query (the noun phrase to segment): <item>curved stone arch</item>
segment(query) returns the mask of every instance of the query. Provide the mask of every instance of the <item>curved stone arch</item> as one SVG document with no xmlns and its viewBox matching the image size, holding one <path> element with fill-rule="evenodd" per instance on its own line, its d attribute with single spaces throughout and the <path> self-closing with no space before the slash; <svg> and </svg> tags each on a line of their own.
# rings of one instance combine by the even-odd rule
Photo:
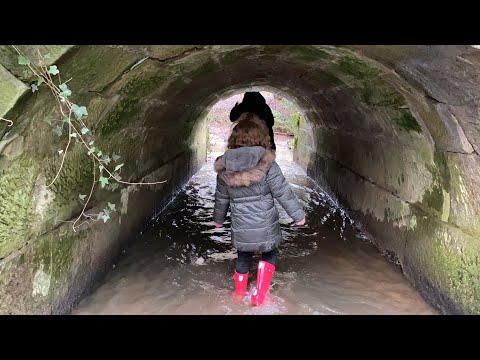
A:
<svg viewBox="0 0 480 360">
<path fill-rule="evenodd" d="M 401 265 L 405 274 L 435 306 L 447 313 L 478 313 L 480 309 L 480 290 L 478 257 L 480 228 L 479 111 L 480 59 L 478 50 L 471 46 L 280 46 L 270 45 L 216 46 L 101 46 L 49 47 L 64 76 L 73 78 L 70 84 L 77 102 L 89 108 L 89 123 L 99 136 L 100 142 L 109 152 L 122 148 L 126 161 L 125 172 L 131 180 L 169 180 L 167 184 L 149 188 L 131 187 L 111 192 L 112 200 L 120 203 L 122 210 L 110 224 L 97 224 L 79 234 L 73 234 L 53 219 L 69 220 L 76 210 L 76 196 L 88 182 L 90 165 L 80 152 L 72 152 L 59 184 L 47 194 L 43 186 L 59 164 L 54 154 L 59 144 L 42 120 L 51 110 L 52 103 L 46 92 L 28 93 L 28 77 L 23 77 L 10 52 L 0 46 L 0 114 L 16 121 L 10 132 L 1 122 L 0 194 L 3 204 L 0 213 L 0 256 L 2 263 L 0 288 L 7 293 L 19 282 L 18 298 L 6 296 L 0 312 L 16 312 L 20 303 L 28 312 L 65 312 L 102 273 L 141 223 L 159 211 L 196 170 L 203 160 L 206 150 L 200 117 L 217 94 L 225 93 L 241 86 L 272 86 L 290 94 L 302 104 L 312 124 L 315 144 L 314 156 L 305 166 L 312 177 L 326 186 L 363 221 L 381 249 Z M 45 291 L 32 293 L 33 274 L 40 268 L 49 285 L 48 296 L 42 297 Z M 92 204 L 99 207 L 104 199 L 100 194 Z M 40 201 L 38 197 L 46 194 L 54 201 Z"/>
</svg>

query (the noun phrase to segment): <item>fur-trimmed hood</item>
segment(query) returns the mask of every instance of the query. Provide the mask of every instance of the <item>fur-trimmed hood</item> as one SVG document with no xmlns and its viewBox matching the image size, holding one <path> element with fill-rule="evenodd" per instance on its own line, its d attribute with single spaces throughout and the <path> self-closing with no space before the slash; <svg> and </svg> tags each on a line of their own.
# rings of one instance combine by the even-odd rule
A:
<svg viewBox="0 0 480 360">
<path fill-rule="evenodd" d="M 275 151 L 258 146 L 253 147 L 244 147 L 236 149 L 229 149 L 221 156 L 217 158 L 214 164 L 214 169 L 225 182 L 228 186 L 235 187 L 248 186 L 259 182 L 263 179 L 275 160 Z"/>
</svg>

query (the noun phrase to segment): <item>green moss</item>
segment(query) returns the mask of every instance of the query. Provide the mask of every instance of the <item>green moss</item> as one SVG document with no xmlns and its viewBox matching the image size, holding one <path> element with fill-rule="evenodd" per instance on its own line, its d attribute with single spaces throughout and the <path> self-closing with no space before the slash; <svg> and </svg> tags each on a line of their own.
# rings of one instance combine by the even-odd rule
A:
<svg viewBox="0 0 480 360">
<path fill-rule="evenodd" d="M 2 117 L 13 107 L 16 102 L 21 96 L 28 88 L 25 84 L 17 79 L 11 74 L 0 64 L 0 117 Z M 0 127 L 6 126 L 5 122 L 1 121 Z M 2 129 L 0 128 L 0 134 Z"/>
<path fill-rule="evenodd" d="M 50 273 L 51 266 L 52 262 L 52 256 L 51 245 L 55 236 L 51 233 L 41 238 L 36 241 L 36 245 L 34 248 L 35 253 L 33 257 L 33 261 L 36 267 L 40 267 L 42 263 L 44 267 L 44 271 Z"/>
<path fill-rule="evenodd" d="M 141 112 L 141 108 L 138 99 L 126 95 L 121 99 L 119 103 L 109 114 L 102 122 L 99 128 L 101 135 L 107 137 L 117 132 L 127 126 L 133 118 Z"/>
<path fill-rule="evenodd" d="M 73 262 L 73 247 L 76 241 L 77 241 L 81 238 L 81 234 L 64 233 L 57 239 L 52 243 L 53 249 L 52 253 L 53 257 L 53 262 L 52 277 L 55 282 L 61 281 L 63 278 L 68 277 L 71 270 L 71 266 Z"/>
<path fill-rule="evenodd" d="M 4 135 L 8 130 L 9 129 L 6 122 L 2 121 L 0 121 L 0 139 L 2 139 Z M 0 152 L 0 159 L 1 159 L 3 155 Z"/>
<path fill-rule="evenodd" d="M 69 84 L 69 88 L 72 89 L 74 95 L 80 93 L 90 91 L 101 91 L 118 78 L 144 56 L 144 54 L 130 51 L 120 48 L 114 48 L 102 45 L 88 45 L 79 47 L 75 54 L 69 57 L 68 61 L 58 65 L 63 79 L 72 79 Z"/>
<path fill-rule="evenodd" d="M 449 193 L 451 188 L 451 181 L 450 174 L 444 154 L 436 149 L 434 155 L 434 165 L 426 164 L 427 170 L 432 174 L 432 185 L 430 189 L 425 192 L 421 202 L 427 206 L 440 212 L 444 211 L 443 210 L 445 199 L 445 192 Z"/>
<path fill-rule="evenodd" d="M 480 313 L 480 267 L 479 261 L 480 247 L 476 236 L 470 236 L 457 229 L 435 220 L 428 216 L 418 214 L 416 228 L 410 231 L 409 236 L 411 240 L 407 242 L 406 255 L 409 263 L 413 265 L 413 270 L 419 272 L 444 295 L 453 300 L 465 313 L 470 314 Z"/>
<path fill-rule="evenodd" d="M 185 53 L 199 47 L 198 45 L 167 45 L 169 46 L 161 45 L 150 45 L 148 51 L 151 57 L 162 60 L 171 59 L 171 58 L 180 56 Z"/>
<path fill-rule="evenodd" d="M 211 96 L 212 91 L 212 87 L 218 87 L 215 83 L 217 81 L 212 82 L 216 77 L 215 72 L 219 71 L 220 67 L 215 61 L 210 58 L 205 58 L 204 54 L 196 54 L 194 58 L 187 58 L 183 63 L 172 65 L 171 69 L 174 73 L 169 76 L 169 83 L 164 92 L 170 98 L 178 98 L 180 102 L 188 104 L 191 102 L 193 97 Z M 196 85 L 192 88 L 192 84 L 186 84 L 189 80 L 195 81 Z"/>
<path fill-rule="evenodd" d="M 350 55 L 343 55 L 338 62 L 338 67 L 341 71 L 358 79 L 364 79 L 376 76 L 379 74 L 379 70 L 362 60 Z"/>
<path fill-rule="evenodd" d="M 227 66 L 235 63 L 242 60 L 257 57 L 259 54 L 259 48 L 257 47 L 247 47 L 249 48 L 245 48 L 237 49 L 221 54 L 221 62 L 224 66 L 226 65 Z M 267 51 L 265 51 L 261 53 L 267 53 Z"/>
<path fill-rule="evenodd" d="M 67 156 L 60 175 L 50 188 L 55 194 L 55 202 L 59 205 L 66 204 L 77 199 L 79 193 L 84 193 L 90 189 L 93 179 L 93 167 L 92 160 L 86 155 L 86 151 L 82 148 L 78 148 Z M 44 171 L 45 173 L 47 183 L 50 183 L 54 178 L 60 165 L 60 160 L 56 159 L 55 162 L 49 162 Z"/>
<path fill-rule="evenodd" d="M 0 169 L 0 258 L 2 258 L 23 245 L 28 240 L 32 223 L 32 212 L 33 208 L 32 193 L 35 175 L 37 172 L 34 160 L 17 160 L 4 169 Z"/>
<path fill-rule="evenodd" d="M 176 74 L 180 74 L 182 78 L 192 78 L 208 73 L 212 72 L 220 68 L 219 64 L 215 62 L 209 52 L 197 52 L 188 55 L 182 58 L 179 61 L 172 63 L 168 66 L 169 70 Z M 250 55 L 252 50 L 253 50 L 255 53 L 256 49 L 243 49 L 237 51 L 239 51 L 247 56 Z M 227 53 L 223 56 L 229 57 L 230 53 Z M 236 54 L 237 50 L 232 53 Z"/>
<path fill-rule="evenodd" d="M 284 46 L 279 50 L 284 53 L 298 58 L 307 62 L 312 62 L 327 59 L 331 57 L 328 53 L 320 49 L 311 46 L 295 45 L 287 45 L 289 46 Z"/>
<path fill-rule="evenodd" d="M 207 148 L 207 152 L 209 152 L 211 151 L 210 134 L 210 128 L 209 123 L 207 123 L 206 130 L 206 138 Z"/>
<path fill-rule="evenodd" d="M 295 123 L 294 122 L 295 127 L 299 128 L 300 127 L 301 117 L 303 116 L 298 113 L 294 113 L 296 114 L 293 114 L 294 119 Z"/>
<path fill-rule="evenodd" d="M 55 283 L 64 282 L 70 273 L 74 257 L 74 247 L 76 243 L 85 239 L 87 235 L 83 232 L 74 233 L 70 228 L 65 227 L 60 230 L 55 230 L 54 232 L 44 236 L 38 240 L 38 246 L 35 247 L 34 261 L 37 267 L 38 266 L 43 263 L 44 267 L 44 271 L 50 273 Z"/>
<path fill-rule="evenodd" d="M 112 109 L 107 117 L 103 119 L 99 127 L 100 134 L 107 137 L 129 125 L 132 120 L 142 120 L 142 102 L 146 97 L 159 89 L 172 75 L 170 71 L 160 68 L 156 63 L 147 60 L 140 66 L 128 73 L 116 86 L 121 97 L 119 103 Z"/>
<path fill-rule="evenodd" d="M 415 53 L 416 49 L 412 49 L 412 47 L 407 45 L 352 45 L 346 46 L 342 45 L 341 47 L 345 47 L 350 49 L 354 51 L 360 51 L 371 59 L 375 59 L 393 68 L 395 65 L 404 60 L 411 58 L 412 54 Z"/>
<path fill-rule="evenodd" d="M 321 71 L 311 71 L 301 78 L 306 80 L 313 84 L 319 84 L 321 88 L 326 88 L 335 87 L 346 84 L 335 75 L 327 72 Z"/>
<path fill-rule="evenodd" d="M 219 65 L 213 60 L 210 59 L 204 63 L 200 66 L 196 67 L 195 65 L 192 65 L 192 68 L 188 70 L 184 75 L 190 78 L 195 78 L 202 75 L 213 72 L 219 69 Z"/>
<path fill-rule="evenodd" d="M 139 70 L 134 76 L 125 79 L 124 85 L 119 91 L 120 94 L 131 97 L 133 99 L 139 99 L 147 95 L 153 91 L 159 88 L 162 83 L 166 81 L 171 73 L 164 71 L 160 71 L 161 69 L 155 66 L 151 66 L 144 71 Z"/>
<path fill-rule="evenodd" d="M 408 109 L 399 109 L 393 117 L 393 121 L 402 129 L 406 130 L 408 132 L 413 131 L 418 133 L 422 133 L 422 129 L 415 118 Z"/>
<path fill-rule="evenodd" d="M 447 159 L 444 153 L 437 149 L 436 149 L 434 153 L 434 161 L 436 165 L 438 168 L 440 174 L 440 178 L 443 188 L 448 192 L 452 191 L 451 190 L 451 177 L 449 168 L 447 163 Z"/>
<path fill-rule="evenodd" d="M 81 205 L 78 198 L 79 194 L 86 194 L 90 191 L 93 180 L 93 165 L 91 160 L 83 149 L 79 147 L 67 155 L 65 163 L 59 176 L 53 184 L 48 188 L 44 185 L 36 190 L 40 191 L 36 196 L 44 196 L 50 199 L 46 206 L 38 209 L 42 211 L 33 217 L 29 225 L 32 235 L 46 232 L 59 224 L 57 222 L 71 218 L 73 213 L 80 209 Z M 49 184 L 53 179 L 60 165 L 60 157 L 55 157 L 42 160 L 43 174 L 45 177 L 45 184 Z M 30 186 L 33 188 L 36 178 L 34 178 Z"/>
<path fill-rule="evenodd" d="M 294 136 L 292 140 L 291 147 L 292 145 L 292 149 L 296 149 L 298 141 L 298 134 Z"/>
<path fill-rule="evenodd" d="M 405 101 L 403 97 L 396 89 L 383 79 L 379 77 L 374 78 L 363 80 L 361 84 L 355 89 L 359 92 L 361 100 L 366 104 L 370 106 L 379 106 L 397 108 L 405 104 Z"/>
<path fill-rule="evenodd" d="M 444 198 L 442 188 L 439 184 L 434 184 L 431 188 L 425 192 L 422 199 L 422 203 L 440 212 L 442 211 L 443 207 Z"/>
<path fill-rule="evenodd" d="M 353 80 L 344 79 L 346 82 L 351 83 L 351 86 L 358 95 L 361 101 L 369 106 L 378 107 L 389 107 L 395 109 L 405 105 L 405 100 L 402 94 L 393 86 L 381 76 L 380 70 L 364 61 L 351 55 L 343 55 L 330 71 L 340 76 L 344 74 L 351 76 Z"/>
<path fill-rule="evenodd" d="M 65 147 L 67 141 L 65 137 L 57 137 L 51 131 L 51 126 L 42 120 L 52 109 L 54 105 L 53 97 L 46 87 L 34 94 L 22 97 L 15 107 L 8 115 L 17 120 L 12 130 L 25 136 L 25 148 L 23 156 L 10 163 L 3 159 L 0 165 L 0 257 L 20 247 L 31 238 L 58 225 L 58 221 L 70 218 L 75 208 L 79 206 L 78 195 L 89 190 L 93 179 L 91 160 L 86 156 L 85 151 L 80 145 L 70 147 L 64 166 L 57 180 L 48 190 L 39 188 L 46 200 L 51 195 L 49 206 L 38 208 L 42 211 L 38 215 L 35 211 L 34 185 L 38 175 L 43 172 L 47 184 L 51 182 L 60 166 L 61 158 L 56 151 Z M 11 200 L 9 194 L 13 195 Z"/>
<path fill-rule="evenodd" d="M 127 98 L 123 98 L 117 106 L 102 123 L 100 129 L 100 133 L 104 136 L 108 136 L 118 131 L 128 125 L 131 120 L 134 116 L 140 112 L 140 107 L 138 102 L 134 99 Z"/>
</svg>

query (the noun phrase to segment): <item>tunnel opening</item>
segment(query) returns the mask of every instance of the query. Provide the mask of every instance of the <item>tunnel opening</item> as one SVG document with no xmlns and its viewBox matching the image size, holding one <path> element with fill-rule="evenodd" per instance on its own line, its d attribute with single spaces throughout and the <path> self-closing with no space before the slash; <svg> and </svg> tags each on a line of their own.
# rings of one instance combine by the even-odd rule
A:
<svg viewBox="0 0 480 360">
<path fill-rule="evenodd" d="M 215 102 L 206 116 L 207 124 L 207 130 L 208 152 L 222 152 L 226 150 L 226 143 L 232 128 L 233 124 L 229 119 L 230 112 L 236 103 L 240 103 L 243 98 L 243 94 L 248 91 L 258 91 L 265 99 L 267 104 L 272 110 L 273 115 L 275 119 L 273 130 L 276 136 L 283 136 L 289 144 L 289 148 L 293 151 L 297 142 L 301 124 L 306 122 L 303 112 L 294 101 L 285 97 L 285 95 L 277 89 L 272 90 L 270 87 L 261 87 L 259 88 L 251 87 L 243 89 L 237 89 L 235 95 L 225 95 Z M 311 130 L 311 128 L 305 131 Z"/>
<path fill-rule="evenodd" d="M 119 210 L 108 224 L 95 224 L 74 235 L 62 222 L 70 218 L 89 175 L 89 157 L 73 152 L 56 187 L 47 192 L 43 183 L 52 177 L 59 165 L 58 150 L 65 138 L 51 136 L 51 129 L 44 119 L 52 110 L 52 99 L 43 91 L 32 92 L 31 85 L 37 80 L 23 73 L 16 56 L 5 46 L 0 46 L 0 117 L 14 121 L 12 126 L 0 121 L 0 199 L 0 286 L 3 291 L 0 308 L 2 313 L 63 313 L 110 269 L 116 255 L 138 233 L 137 226 L 160 212 L 204 163 L 207 153 L 207 122 L 202 116 L 219 97 L 248 86 L 270 86 L 292 95 L 303 110 L 309 130 L 299 132 L 295 159 L 312 179 L 347 206 L 367 228 L 381 250 L 401 265 L 405 276 L 442 313 L 478 313 L 480 301 L 478 274 L 478 238 L 480 211 L 478 140 L 478 77 L 479 51 L 469 46 L 330 46 L 326 45 L 144 46 L 41 46 L 42 51 L 49 51 L 52 57 L 49 63 L 58 65 L 74 93 L 75 102 L 88 108 L 87 123 L 109 151 L 121 150 L 125 160 L 123 171 L 131 181 L 169 180 L 157 186 L 119 188 L 109 194 Z M 106 197 L 99 193 L 93 200 L 94 211 L 105 205 Z M 36 49 L 20 46 L 27 53 L 34 53 Z M 49 201 L 40 200 L 47 193 Z"/>
</svg>

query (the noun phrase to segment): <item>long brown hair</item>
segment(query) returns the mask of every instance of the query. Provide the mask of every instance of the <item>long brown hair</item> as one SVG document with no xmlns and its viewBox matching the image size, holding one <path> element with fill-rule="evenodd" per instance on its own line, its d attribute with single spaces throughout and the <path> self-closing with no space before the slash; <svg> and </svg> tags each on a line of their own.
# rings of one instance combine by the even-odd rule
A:
<svg viewBox="0 0 480 360">
<path fill-rule="evenodd" d="M 234 149 L 242 147 L 246 147 L 261 146 L 267 149 L 270 149 L 270 137 L 268 129 L 264 121 L 261 120 L 256 114 L 247 112 L 241 115 L 237 121 L 237 123 L 233 129 L 228 141 L 228 149 Z"/>
</svg>

